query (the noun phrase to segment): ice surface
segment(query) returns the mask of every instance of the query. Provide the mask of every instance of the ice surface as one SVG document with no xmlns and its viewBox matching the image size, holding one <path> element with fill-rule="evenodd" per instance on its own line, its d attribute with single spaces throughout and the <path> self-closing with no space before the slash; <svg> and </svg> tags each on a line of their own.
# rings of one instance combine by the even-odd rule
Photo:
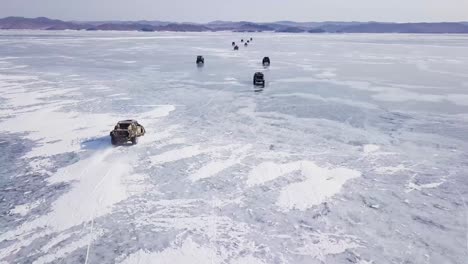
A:
<svg viewBox="0 0 468 264">
<path fill-rule="evenodd" d="M 0 263 L 246 263 L 447 263 L 464 264 L 468 258 L 468 154 L 468 37 L 461 35 L 324 34 L 214 33 L 74 32 L 1 31 L 0 38 Z M 110 146 L 109 132 L 118 120 L 134 118 L 145 126 L 147 133 L 136 146 Z M 253 72 L 264 71 L 267 87 L 255 91 L 251 85 Z M 254 40 L 248 48 L 233 52 L 230 42 L 252 36 Z M 203 55 L 207 62 L 201 69 L 195 66 L 196 55 Z M 266 55 L 272 59 L 271 67 L 263 68 L 260 61 Z"/>
<path fill-rule="evenodd" d="M 168 248 L 161 252 L 149 253 L 144 251 L 140 251 L 130 256 L 121 263 L 128 264 L 151 263 L 171 264 L 169 263 L 192 263 L 197 264 L 214 263 L 218 263 L 222 262 L 222 258 L 219 257 L 217 252 L 211 248 L 202 246 L 194 242 L 189 238 L 178 248 Z"/>
<path fill-rule="evenodd" d="M 283 188 L 280 193 L 278 200 L 276 204 L 283 209 L 291 209 L 306 210 L 312 207 L 323 203 L 328 199 L 338 193 L 339 193 L 343 185 L 349 180 L 355 178 L 360 177 L 361 173 L 358 171 L 345 168 L 340 168 L 332 169 L 322 168 L 311 162 L 304 161 L 299 163 L 296 169 L 300 169 L 301 172 L 305 179 L 305 181 L 293 183 Z"/>
</svg>

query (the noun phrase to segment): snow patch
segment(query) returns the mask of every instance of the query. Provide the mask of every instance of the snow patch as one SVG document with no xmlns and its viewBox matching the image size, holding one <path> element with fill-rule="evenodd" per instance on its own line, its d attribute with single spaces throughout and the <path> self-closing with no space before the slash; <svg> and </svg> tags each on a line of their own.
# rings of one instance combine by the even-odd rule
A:
<svg viewBox="0 0 468 264">
<path fill-rule="evenodd" d="M 264 162 L 257 166 L 249 173 L 248 178 L 246 183 L 250 187 L 268 182 L 277 178 L 284 175 L 300 169 L 301 167 L 301 162 L 297 162 L 285 164 L 277 164 L 273 162 Z"/>
<path fill-rule="evenodd" d="M 9 231 L 0 235 L 0 241 L 5 240 L 11 240 L 15 239 L 21 241 L 9 247 L 0 249 L 0 258 L 13 254 L 21 248 L 30 244 L 37 238 L 66 230 L 72 227 L 91 222 L 95 219 L 111 212 L 113 205 L 125 199 L 130 195 L 127 192 L 126 179 L 130 178 L 132 168 L 127 159 L 112 159 L 110 156 L 115 149 L 108 149 L 108 150 L 98 153 L 87 159 L 78 162 L 62 169 L 48 179 L 49 184 L 64 183 L 70 183 L 72 187 L 70 191 L 61 196 L 51 204 L 51 212 L 45 215 L 23 224 L 18 229 Z M 29 237 L 30 234 L 39 228 L 43 230 Z"/>
<path fill-rule="evenodd" d="M 101 231 L 94 231 L 94 232 L 82 237 L 78 240 L 66 245 L 66 246 L 60 248 L 56 251 L 40 257 L 32 263 L 35 264 L 44 264 L 54 262 L 56 262 L 71 253 L 77 250 L 78 249 L 83 248 L 88 246 L 95 240 L 102 236 L 103 232 Z"/>
<path fill-rule="evenodd" d="M 363 146 L 363 152 L 367 155 L 374 152 L 378 151 L 380 148 L 380 146 L 372 144 L 367 144 Z"/>
<path fill-rule="evenodd" d="M 115 124 L 116 120 L 120 120 L 118 116 L 107 114 L 87 114 L 75 112 L 59 112 L 60 108 L 68 103 L 66 102 L 60 105 L 47 105 L 35 111 L 22 113 L 7 119 L 0 123 L 0 132 L 17 133 L 22 133 L 27 132 L 27 138 L 39 144 L 24 156 L 30 158 L 41 156 L 51 156 L 68 152 L 80 151 L 82 147 L 82 143 L 97 136 L 107 136 L 109 132 Z M 169 105 L 157 107 L 153 110 L 136 115 L 142 124 L 149 125 L 158 118 L 168 115 L 176 107 Z"/>
<path fill-rule="evenodd" d="M 234 146 L 216 147 L 210 147 L 203 149 L 198 145 L 194 145 L 192 146 L 184 147 L 172 150 L 150 157 L 151 162 L 155 165 L 159 165 L 167 163 L 181 160 L 197 156 L 203 154 L 209 153 L 232 148 Z"/>
<path fill-rule="evenodd" d="M 295 209 L 298 210 L 306 210 L 314 206 L 322 203 L 336 194 L 339 193 L 343 186 L 348 180 L 360 177 L 361 173 L 358 171 L 346 168 L 338 168 L 334 169 L 322 168 L 311 162 L 307 161 L 303 161 L 301 164 L 301 171 L 306 180 L 288 185 L 282 189 L 276 204 L 277 206 L 286 211 Z"/>
<path fill-rule="evenodd" d="M 381 174 L 387 174 L 391 175 L 401 171 L 407 170 L 404 165 L 401 164 L 397 166 L 381 167 L 379 167 L 375 169 L 376 173 Z"/>
<path fill-rule="evenodd" d="M 26 216 L 30 211 L 40 205 L 43 202 L 40 200 L 28 204 L 18 205 L 10 211 L 11 214 L 17 214 L 22 216 Z"/>
<path fill-rule="evenodd" d="M 346 250 L 360 247 L 360 245 L 355 242 L 349 237 L 338 236 L 333 234 L 320 233 L 316 233 L 309 237 L 304 238 L 304 246 L 298 248 L 292 251 L 294 254 L 311 256 L 325 262 L 325 256 L 339 254 L 345 252 Z"/>
<path fill-rule="evenodd" d="M 156 165 L 158 164 L 162 164 L 176 161 L 189 158 L 195 156 L 205 153 L 208 150 L 201 150 L 199 145 L 195 145 L 193 146 L 185 147 L 168 151 L 158 155 L 150 157 L 151 162 Z"/>
<path fill-rule="evenodd" d="M 196 181 L 202 179 L 211 177 L 228 168 L 233 166 L 238 163 L 235 159 L 227 159 L 229 160 L 221 161 L 214 161 L 207 164 L 201 168 L 188 178 L 191 179 L 189 180 Z"/>
<path fill-rule="evenodd" d="M 265 264 L 265 262 L 263 260 L 256 258 L 252 256 L 247 256 L 243 257 L 237 258 L 228 263 L 233 264 Z"/>
<path fill-rule="evenodd" d="M 125 264 L 140 264 L 144 263 L 167 264 L 178 263 L 182 264 L 189 263 L 191 264 L 222 263 L 222 259 L 216 251 L 209 247 L 202 246 L 195 242 L 190 237 L 179 246 L 173 244 L 171 247 L 159 252 L 149 252 L 145 250 L 141 250 L 131 255 L 120 263 Z"/>
<path fill-rule="evenodd" d="M 213 161 L 209 163 L 202 167 L 189 177 L 190 180 L 195 181 L 206 178 L 212 177 L 224 170 L 237 164 L 245 157 L 247 151 L 253 146 L 248 145 L 235 151 L 234 151 L 229 159 L 221 161 Z"/>
<path fill-rule="evenodd" d="M 421 185 L 413 183 L 414 182 L 409 182 L 407 188 L 405 192 L 408 193 L 414 190 L 421 191 L 424 189 L 429 189 L 436 188 L 443 184 L 445 182 L 443 181 L 439 182 L 437 182 L 426 184 L 421 184 Z"/>
</svg>

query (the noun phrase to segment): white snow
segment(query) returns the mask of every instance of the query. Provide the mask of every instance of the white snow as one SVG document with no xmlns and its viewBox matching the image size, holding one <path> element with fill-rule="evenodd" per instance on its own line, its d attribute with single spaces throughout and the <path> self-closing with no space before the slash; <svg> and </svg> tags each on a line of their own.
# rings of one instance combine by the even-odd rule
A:
<svg viewBox="0 0 468 264">
<path fill-rule="evenodd" d="M 106 214 L 111 211 L 111 206 L 125 199 L 127 196 L 124 184 L 124 177 L 130 177 L 132 168 L 127 162 L 125 158 L 113 160 L 106 159 L 112 152 L 112 148 L 90 158 L 81 162 L 76 163 L 59 171 L 53 176 L 48 179 L 50 183 L 71 182 L 76 182 L 73 187 L 72 190 L 60 197 L 52 206 L 53 210 L 46 220 L 48 226 L 52 227 L 57 230 L 64 230 Z"/>
<path fill-rule="evenodd" d="M 27 138 L 40 144 L 27 154 L 26 158 L 42 156 L 51 156 L 63 153 L 77 151 L 81 150 L 83 141 L 94 138 L 99 135 L 106 136 L 113 127 L 117 121 L 126 118 L 111 114 L 85 113 L 74 112 L 72 111 L 62 112 L 61 109 L 65 106 L 76 104 L 78 102 L 74 100 L 46 101 L 50 96 L 65 95 L 70 96 L 78 89 L 68 89 L 56 90 L 48 88 L 44 88 L 36 91 L 32 91 L 24 88 L 19 88 L 20 92 L 16 90 L 21 85 L 15 85 L 15 91 L 3 96 L 11 107 L 24 107 L 40 103 L 42 104 L 39 109 L 33 111 L 18 113 L 13 117 L 0 122 L 0 132 L 19 133 L 28 132 Z M 171 112 L 175 110 L 175 106 L 170 105 L 155 106 L 152 110 L 135 115 L 140 119 L 140 122 L 150 125 L 159 118 L 167 116 Z M 25 80 L 37 80 L 32 76 L 25 76 Z M 15 78 L 2 76 L 1 74 L 1 78 L 10 81 Z"/>
<path fill-rule="evenodd" d="M 7 199 L 0 206 L 11 210 L 0 222 L 5 227 L 0 236 L 0 262 L 57 263 L 79 262 L 264 264 L 272 262 L 291 263 L 312 262 L 333 264 L 350 257 L 358 263 L 380 263 L 390 259 L 420 263 L 438 259 L 463 260 L 466 234 L 455 227 L 466 221 L 464 211 L 448 201 L 459 200 L 459 193 L 445 191 L 445 184 L 464 188 L 463 173 L 466 169 L 466 142 L 468 94 L 465 69 L 468 65 L 466 37 L 453 35 L 363 34 L 287 34 L 251 33 L 255 39 L 248 49 L 232 52 L 231 41 L 246 38 L 245 33 L 218 32 L 194 33 L 156 32 L 152 33 L 130 32 L 0 31 L 0 150 L 8 149 L 0 163 Z M 147 133 L 136 146 L 111 147 L 109 133 L 117 120 L 135 119 L 145 126 Z M 263 91 L 253 92 L 251 77 L 255 71 L 264 71 L 268 84 Z M 414 214 L 414 209 L 435 223 L 427 225 L 396 216 Z M 201 51 L 208 61 L 204 69 L 197 68 L 191 59 Z M 260 61 L 265 54 L 272 58 L 272 66 L 264 70 Z M 401 199 L 397 210 L 389 210 L 389 202 Z M 400 244 L 403 239 L 411 245 L 411 250 Z M 437 223 L 447 227 L 442 233 Z"/>
<path fill-rule="evenodd" d="M 346 250 L 353 249 L 360 246 L 349 237 L 345 237 L 332 234 L 317 232 L 312 235 L 312 236 L 304 238 L 304 246 L 298 248 L 293 251 L 295 254 L 302 255 L 306 255 L 311 256 L 325 262 L 325 256 L 337 254 L 345 252 Z"/>
<path fill-rule="evenodd" d="M 71 190 L 64 194 L 52 203 L 51 212 L 22 225 L 17 229 L 8 231 L 0 235 L 0 241 L 7 239 L 20 239 L 23 243 L 6 248 L 0 249 L 0 257 L 13 253 L 23 246 L 27 245 L 32 242 L 35 238 L 62 231 L 75 226 L 91 222 L 96 218 L 107 214 L 112 211 L 112 206 L 128 197 L 125 184 L 126 179 L 131 177 L 132 166 L 128 162 L 128 158 L 114 158 L 110 157 L 114 149 L 109 149 L 96 154 L 89 158 L 78 162 L 62 169 L 48 179 L 50 184 L 66 182 L 73 184 Z M 32 237 L 27 234 L 38 228 L 44 228 L 44 230 Z"/>
<path fill-rule="evenodd" d="M 376 173 L 381 174 L 387 174 L 391 175 L 396 173 L 399 172 L 407 170 L 407 169 L 404 165 L 400 164 L 397 166 L 392 166 L 382 167 L 378 167 L 375 169 Z"/>
<path fill-rule="evenodd" d="M 203 154 L 217 152 L 226 149 L 231 149 L 234 145 L 223 146 L 219 147 L 211 147 L 203 148 L 199 145 L 193 145 L 191 146 L 183 147 L 175 149 L 150 157 L 151 162 L 155 165 L 159 165 L 167 163 L 181 160 L 197 156 Z"/>
<path fill-rule="evenodd" d="M 300 169 L 301 169 L 302 163 L 298 162 L 283 164 L 277 164 L 273 162 L 264 162 L 255 167 L 249 174 L 246 184 L 249 186 L 253 186 L 266 183 L 267 182 L 275 179 L 279 177 Z"/>
<path fill-rule="evenodd" d="M 81 150 L 81 143 L 86 139 L 96 137 L 96 135 L 106 135 L 114 125 L 115 119 L 111 115 L 105 114 L 83 114 L 71 112 L 66 113 L 57 111 L 61 107 L 51 107 L 37 111 L 24 113 L 12 118 L 6 120 L 0 123 L 0 130 L 19 133 L 29 132 L 26 137 L 40 144 L 26 155 L 27 158 L 42 156 L 51 156 L 63 153 L 77 151 Z"/>
<path fill-rule="evenodd" d="M 369 144 L 365 144 L 363 148 L 363 152 L 367 155 L 369 155 L 369 154 L 377 151 L 381 148 L 380 147 L 379 145 Z"/>
<path fill-rule="evenodd" d="M 204 150 L 200 149 L 200 146 L 196 145 L 194 146 L 182 147 L 182 148 L 171 150 L 151 157 L 151 160 L 153 164 L 162 164 L 176 161 L 188 158 L 202 154 L 208 152 L 208 150 Z"/>
<path fill-rule="evenodd" d="M 16 207 L 11 210 L 10 209 L 10 213 L 15 214 L 22 215 L 20 216 L 25 216 L 33 209 L 40 205 L 42 201 L 39 200 L 28 204 L 24 204 L 15 206 Z"/>
<path fill-rule="evenodd" d="M 228 263 L 233 264 L 264 264 L 267 263 L 262 260 L 257 258 L 256 258 L 252 256 L 245 256 L 233 260 Z"/>
<path fill-rule="evenodd" d="M 425 184 L 418 184 L 411 182 L 409 182 L 407 186 L 406 191 L 408 193 L 414 190 L 421 191 L 424 189 L 429 189 L 436 188 L 443 184 L 444 184 L 445 181 L 440 181 L 442 182 L 437 182 Z"/>
<path fill-rule="evenodd" d="M 303 161 L 300 168 L 305 180 L 300 182 L 293 183 L 285 187 L 281 190 L 280 195 L 276 203 L 280 208 L 286 211 L 295 209 L 298 210 L 306 210 L 314 206 L 322 203 L 336 194 L 339 193 L 345 183 L 349 180 L 360 177 L 361 173 L 358 171 L 346 168 L 333 168 L 335 169 L 323 168 L 318 166 L 312 162 Z"/>
<path fill-rule="evenodd" d="M 191 179 L 189 180 L 196 181 L 202 179 L 211 177 L 226 169 L 235 165 L 238 163 L 235 159 L 227 159 L 229 160 L 219 161 L 214 161 L 209 163 L 205 165 L 188 178 Z"/>
<path fill-rule="evenodd" d="M 49 252 L 45 255 L 40 257 L 33 262 L 33 264 L 39 264 L 54 263 L 61 259 L 75 250 L 89 246 L 92 242 L 100 237 L 104 233 L 101 231 L 96 231 L 86 235 L 77 240 L 72 242 L 66 246 L 62 247 L 55 251 L 53 253 Z M 88 262 L 86 258 L 85 263 Z"/>
<path fill-rule="evenodd" d="M 319 167 L 314 163 L 310 161 L 298 161 L 293 163 L 279 164 L 271 162 L 265 162 L 258 165 L 250 172 L 246 184 L 251 187 L 257 185 L 264 184 L 277 178 L 286 175 L 295 171 L 300 171 L 305 180 L 303 181 L 290 184 L 281 190 L 280 195 L 276 204 L 284 210 L 290 210 L 294 209 L 301 210 L 306 210 L 311 207 L 319 204 L 338 193 L 346 182 L 351 179 L 362 176 L 360 172 L 346 168 L 336 168 L 332 169 Z"/>
<path fill-rule="evenodd" d="M 222 264 L 222 259 L 215 250 L 209 247 L 203 246 L 195 242 L 191 238 L 187 238 L 181 245 L 172 245 L 171 247 L 159 252 L 149 252 L 145 250 L 141 250 L 128 256 L 121 264 L 170 264 L 176 263 L 179 264 L 205 264 L 209 263 L 216 264 Z"/>
<path fill-rule="evenodd" d="M 245 156 L 247 151 L 253 147 L 250 145 L 248 145 L 235 150 L 232 154 L 230 158 L 225 160 L 219 161 L 213 161 L 208 163 L 199 169 L 193 174 L 189 176 L 189 180 L 195 181 L 215 176 L 215 175 L 228 168 L 240 163 Z"/>
</svg>

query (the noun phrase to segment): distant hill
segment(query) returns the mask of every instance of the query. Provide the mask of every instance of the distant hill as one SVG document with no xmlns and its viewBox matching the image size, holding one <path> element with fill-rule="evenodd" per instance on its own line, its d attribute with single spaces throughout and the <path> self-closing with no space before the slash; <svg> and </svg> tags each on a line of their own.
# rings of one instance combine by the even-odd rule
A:
<svg viewBox="0 0 468 264">
<path fill-rule="evenodd" d="M 0 19 L 0 29 L 22 29 L 45 30 L 49 30 L 53 29 L 57 30 L 72 29 L 74 30 L 83 29 L 84 25 L 70 22 L 66 22 L 59 20 L 53 20 L 48 18 L 42 17 L 34 18 L 12 17 L 8 17 L 6 18 Z"/>
<path fill-rule="evenodd" d="M 292 27 L 287 27 L 280 29 L 276 30 L 275 32 L 292 33 L 302 33 L 307 31 L 303 28 L 296 27 L 290 26 Z"/>
<path fill-rule="evenodd" d="M 215 21 L 204 24 L 192 23 L 176 23 L 164 21 L 91 21 L 87 22 L 73 21 L 66 21 L 51 19 L 43 17 L 34 18 L 14 17 L 0 18 L 0 29 L 55 30 L 104 30 L 127 31 L 143 31 L 147 32 L 160 31 L 193 32 L 218 31 L 249 32 L 260 32 L 303 33 L 307 32 L 312 33 L 418 33 L 422 34 L 426 33 L 435 34 L 448 33 L 457 34 L 468 34 L 468 22 L 413 23 L 391 23 L 369 22 L 343 22 L 337 21 L 309 22 L 280 21 L 267 23 L 263 23 L 244 21 L 235 22 L 229 21 Z"/>
<path fill-rule="evenodd" d="M 350 26 L 345 27 L 337 30 L 346 33 L 429 33 L 433 34 L 444 33 L 468 33 L 468 25 L 460 23 L 379 23 L 373 22 L 375 23 L 369 23 Z"/>
<path fill-rule="evenodd" d="M 185 23 L 180 24 L 176 23 L 170 23 L 172 24 L 167 24 L 169 25 L 155 27 L 155 30 L 160 31 L 169 31 L 188 32 L 196 32 L 211 31 L 212 29 L 206 26 L 202 25 L 191 24 Z"/>
</svg>

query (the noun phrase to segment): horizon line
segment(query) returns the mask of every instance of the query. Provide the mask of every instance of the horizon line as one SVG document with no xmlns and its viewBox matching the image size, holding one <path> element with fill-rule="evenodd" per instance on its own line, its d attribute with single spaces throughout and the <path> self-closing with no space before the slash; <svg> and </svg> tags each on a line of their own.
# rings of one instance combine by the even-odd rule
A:
<svg viewBox="0 0 468 264">
<path fill-rule="evenodd" d="M 268 23 L 279 23 L 283 22 L 302 23 L 371 23 L 404 24 L 429 23 L 468 23 L 468 20 L 452 21 L 425 21 L 407 22 L 385 21 L 381 21 L 371 20 L 367 21 L 351 20 L 352 21 L 344 20 L 335 20 L 313 21 L 306 21 L 284 20 L 279 20 L 264 22 L 255 21 L 251 20 L 224 20 L 218 19 L 207 22 L 192 22 L 188 21 L 180 22 L 168 20 L 149 19 L 129 20 L 90 20 L 67 20 L 43 16 L 31 17 L 10 15 L 10 16 L 1 17 L 0 19 L 13 18 L 36 19 L 40 18 L 44 18 L 52 20 L 58 20 L 66 22 L 80 22 L 84 23 L 89 22 L 138 22 L 142 21 L 155 22 L 165 22 L 181 24 L 207 24 L 215 22 L 241 23 L 243 22 L 263 24 Z"/>
</svg>

